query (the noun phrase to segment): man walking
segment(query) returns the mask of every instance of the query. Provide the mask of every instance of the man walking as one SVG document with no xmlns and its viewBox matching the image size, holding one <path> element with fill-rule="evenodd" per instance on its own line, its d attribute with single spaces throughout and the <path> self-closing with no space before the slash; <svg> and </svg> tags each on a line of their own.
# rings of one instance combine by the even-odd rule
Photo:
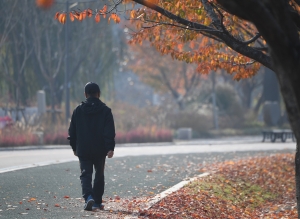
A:
<svg viewBox="0 0 300 219">
<path fill-rule="evenodd" d="M 86 101 L 77 106 L 73 112 L 71 119 L 70 126 L 68 131 L 70 144 L 73 150 L 75 156 L 78 156 L 80 164 L 81 173 L 80 177 L 82 189 L 82 194 L 85 200 L 84 210 L 88 210 L 89 211 L 99 209 L 103 209 L 102 198 L 104 191 L 104 169 L 106 156 L 111 159 L 114 155 L 115 141 L 115 130 L 113 116 L 110 108 L 105 105 L 100 99 L 100 88 L 96 83 L 90 82 L 85 85 L 84 90 Z M 93 166 L 95 170 L 95 176 L 93 186 L 92 185 Z"/>
</svg>

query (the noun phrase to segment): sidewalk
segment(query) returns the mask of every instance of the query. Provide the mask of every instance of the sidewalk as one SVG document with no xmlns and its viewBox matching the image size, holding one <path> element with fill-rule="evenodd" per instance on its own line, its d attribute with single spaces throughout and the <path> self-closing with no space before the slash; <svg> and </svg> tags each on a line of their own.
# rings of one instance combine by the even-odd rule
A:
<svg viewBox="0 0 300 219">
<path fill-rule="evenodd" d="M 262 139 L 262 136 L 240 136 L 236 137 L 227 137 L 203 139 L 182 140 L 178 140 L 176 139 L 172 142 L 147 143 L 136 143 L 116 144 L 116 148 L 123 147 L 145 147 L 149 146 L 153 147 L 162 146 L 186 145 L 210 145 L 231 144 L 252 143 L 261 143 Z M 3 151 L 26 150 L 34 150 L 55 149 L 70 149 L 70 145 L 41 145 L 39 146 L 24 146 L 4 147 L 0 147 L 0 152 Z"/>
</svg>

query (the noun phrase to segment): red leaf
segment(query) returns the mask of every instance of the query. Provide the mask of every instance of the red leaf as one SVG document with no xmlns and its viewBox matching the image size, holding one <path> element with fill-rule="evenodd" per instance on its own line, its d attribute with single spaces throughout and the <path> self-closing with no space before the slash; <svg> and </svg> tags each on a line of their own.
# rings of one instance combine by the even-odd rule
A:
<svg viewBox="0 0 300 219">
<path fill-rule="evenodd" d="M 61 13 L 57 12 L 56 13 L 54 17 L 54 19 L 58 19 L 58 18 L 60 14 Z"/>
</svg>

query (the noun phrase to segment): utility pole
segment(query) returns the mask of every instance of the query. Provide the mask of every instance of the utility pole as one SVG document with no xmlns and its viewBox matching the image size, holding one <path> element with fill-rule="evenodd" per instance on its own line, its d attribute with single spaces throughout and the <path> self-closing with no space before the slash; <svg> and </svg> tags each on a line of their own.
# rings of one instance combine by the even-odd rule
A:
<svg viewBox="0 0 300 219">
<path fill-rule="evenodd" d="M 67 17 L 66 15 L 65 33 L 65 75 L 64 80 L 65 98 L 65 114 L 66 124 L 70 123 L 69 122 L 70 114 L 70 97 L 69 90 L 70 86 L 69 81 L 69 58 L 68 56 L 69 52 L 69 48 L 68 43 L 69 45 L 68 38 L 68 31 L 69 21 L 68 17 L 69 9 L 69 1 L 66 1 L 66 11 Z"/>
</svg>

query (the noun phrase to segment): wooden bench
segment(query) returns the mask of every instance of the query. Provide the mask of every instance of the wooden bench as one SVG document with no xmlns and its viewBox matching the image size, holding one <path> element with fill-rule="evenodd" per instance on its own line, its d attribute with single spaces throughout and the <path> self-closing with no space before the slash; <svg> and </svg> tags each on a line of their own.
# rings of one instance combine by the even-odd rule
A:
<svg viewBox="0 0 300 219">
<path fill-rule="evenodd" d="M 292 139 L 293 142 L 295 142 L 295 138 L 293 132 L 291 130 L 287 129 L 276 129 L 272 130 L 266 130 L 262 131 L 263 137 L 262 143 L 263 142 L 267 139 L 270 139 L 271 142 L 275 142 L 277 139 L 281 139 L 282 142 L 287 142 L 285 141 L 289 138 Z"/>
</svg>

